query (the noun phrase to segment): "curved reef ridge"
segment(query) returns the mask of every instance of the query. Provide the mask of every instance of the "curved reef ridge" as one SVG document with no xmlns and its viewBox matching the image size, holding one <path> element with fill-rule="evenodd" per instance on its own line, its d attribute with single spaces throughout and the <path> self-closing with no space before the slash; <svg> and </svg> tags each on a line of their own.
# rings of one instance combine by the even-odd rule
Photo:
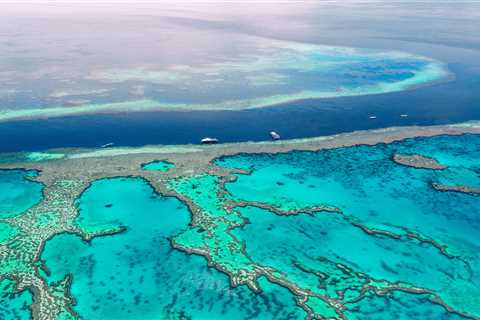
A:
<svg viewBox="0 0 480 320">
<path fill-rule="evenodd" d="M 432 189 L 432 184 L 480 186 L 478 171 L 480 160 L 480 122 L 459 125 L 394 128 L 291 141 L 203 146 L 180 146 L 48 151 L 49 157 L 32 158 L 27 154 L 10 155 L 11 162 L 1 164 L 1 169 L 36 169 L 40 174 L 28 178 L 43 183 L 43 199 L 20 214 L 0 219 L 5 234 L 0 242 L 0 279 L 9 283 L 16 297 L 33 295 L 33 300 L 17 299 L 2 301 L 7 314 L 24 313 L 28 303 L 34 319 L 67 319 L 90 318 L 100 314 L 103 319 L 134 319 L 140 316 L 174 319 L 223 318 L 241 319 L 252 317 L 267 319 L 360 319 L 376 315 L 383 319 L 480 319 L 479 197 L 461 192 Z M 392 161 L 394 153 L 422 155 L 445 165 L 444 170 L 421 170 Z M 170 164 L 168 170 L 145 170 L 145 164 Z M 174 291 L 160 290 L 169 287 Z"/>
<path fill-rule="evenodd" d="M 99 87 L 106 86 L 111 89 L 104 91 L 93 90 L 55 92 L 46 97 L 37 99 L 44 102 L 39 106 L 16 106 L 2 105 L 0 111 L 0 121 L 70 116 L 81 114 L 173 110 L 234 110 L 264 107 L 292 102 L 300 100 L 378 94 L 406 90 L 446 80 L 453 77 L 444 64 L 431 58 L 401 52 L 368 50 L 353 48 L 316 45 L 257 38 L 253 37 L 243 45 L 247 48 L 224 62 L 209 62 L 199 65 L 176 65 L 159 67 L 151 66 L 139 66 L 132 69 L 104 69 L 92 70 L 82 79 L 75 79 L 80 87 L 86 81 L 95 84 Z M 80 103 L 71 106 L 70 100 L 80 98 Z M 141 88 L 141 100 L 136 92 Z"/>
</svg>

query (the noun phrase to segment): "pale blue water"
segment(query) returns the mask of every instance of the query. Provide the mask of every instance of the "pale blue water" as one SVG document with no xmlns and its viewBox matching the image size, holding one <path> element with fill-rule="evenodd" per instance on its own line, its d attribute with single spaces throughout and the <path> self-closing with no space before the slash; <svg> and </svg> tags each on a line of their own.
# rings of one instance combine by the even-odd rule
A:
<svg viewBox="0 0 480 320">
<path fill-rule="evenodd" d="M 208 268 L 204 258 L 185 254 L 171 249 L 168 239 L 186 227 L 189 221 L 188 209 L 176 199 L 161 197 L 155 194 L 150 186 L 141 179 L 127 178 L 117 178 L 97 181 L 79 199 L 81 221 L 80 225 L 89 227 L 97 222 L 103 225 L 123 225 L 129 229 L 124 233 L 97 238 L 90 243 L 83 242 L 79 237 L 67 234 L 59 235 L 48 241 L 42 256 L 51 272 L 48 282 L 59 280 L 68 273 L 72 273 L 73 277 L 71 292 L 78 303 L 74 308 L 83 319 L 178 319 L 181 315 L 198 319 L 246 319 L 250 318 L 273 319 L 296 319 L 304 317 L 303 311 L 295 307 L 295 302 L 286 289 L 272 285 L 264 280 L 260 281 L 264 290 L 263 294 L 255 294 L 244 286 L 231 290 L 227 276 Z M 122 195 L 126 193 L 130 194 L 128 198 Z"/>
<path fill-rule="evenodd" d="M 314 44 L 258 37 L 239 32 L 224 33 L 213 31 L 206 35 L 193 24 L 185 33 L 179 25 L 167 19 L 156 19 L 155 26 L 164 29 L 163 47 L 150 42 L 147 50 L 157 53 L 155 58 L 147 60 L 141 58 L 141 50 L 137 50 L 135 59 L 131 59 L 121 49 L 115 54 L 121 61 L 98 55 L 93 63 L 85 63 L 90 58 L 76 54 L 75 63 L 51 63 L 69 54 L 64 47 L 76 43 L 81 35 L 76 33 L 65 39 L 56 28 L 44 33 L 45 41 L 38 43 L 37 38 L 28 40 L 39 52 L 36 61 L 22 65 L 21 72 L 15 72 L 18 68 L 15 61 L 31 54 L 29 50 L 5 50 L 6 59 L 0 60 L 0 67 L 5 70 L 0 79 L 2 86 L 0 92 L 0 119 L 15 120 L 19 112 L 27 117 L 42 118 L 46 115 L 58 117 L 58 108 L 63 108 L 60 116 L 81 114 L 78 109 L 83 108 L 86 112 L 104 111 L 107 104 L 124 103 L 113 108 L 107 107 L 108 112 L 142 111 L 160 110 L 166 107 L 196 110 L 225 109 L 242 109 L 274 105 L 304 99 L 344 96 L 353 96 L 401 91 L 446 80 L 449 74 L 445 64 L 435 59 L 406 52 Z M 206 40 L 212 36 L 216 42 L 226 45 L 236 42 L 233 50 L 204 44 L 198 46 L 184 45 L 194 38 Z M 63 22 L 57 18 L 45 23 L 37 23 L 39 28 L 49 29 Z M 41 50 L 45 42 L 63 43 L 50 52 Z M 105 51 L 104 42 L 91 45 L 93 51 Z M 171 52 L 182 51 L 173 62 L 171 57 L 165 57 L 167 51 Z M 14 38 L 8 40 L 20 47 L 27 45 L 23 42 L 19 43 Z M 87 30 L 92 26 L 85 22 L 80 29 Z M 95 41 L 91 32 L 87 34 L 91 43 Z M 112 21 L 105 19 L 104 24 L 112 27 Z M 32 31 L 28 27 L 17 26 L 26 29 L 28 36 Z M 138 41 L 138 37 L 134 36 L 129 43 Z M 132 29 L 127 27 L 126 33 L 129 37 Z M 95 36 L 104 36 L 102 32 L 95 32 Z M 116 28 L 126 28 L 124 23 Z M 5 47 L 0 41 L 0 49 Z M 71 24 L 79 23 L 72 19 Z M 144 24 L 153 22 L 143 20 Z"/>
<path fill-rule="evenodd" d="M 41 183 L 30 181 L 25 178 L 36 174 L 36 171 L 18 170 L 0 170 L 0 218 L 4 218 L 13 217 L 20 214 L 36 204 L 42 199 L 42 191 L 43 187 Z"/>
</svg>

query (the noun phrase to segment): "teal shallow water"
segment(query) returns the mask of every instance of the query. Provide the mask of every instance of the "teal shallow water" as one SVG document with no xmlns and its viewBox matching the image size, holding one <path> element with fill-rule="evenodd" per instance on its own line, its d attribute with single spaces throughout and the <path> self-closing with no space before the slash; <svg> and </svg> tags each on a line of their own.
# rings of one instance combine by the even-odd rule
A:
<svg viewBox="0 0 480 320">
<path fill-rule="evenodd" d="M 459 320 L 463 317 L 446 312 L 442 306 L 432 304 L 425 295 L 411 295 L 400 292 L 394 292 L 385 297 L 370 295 L 363 301 L 349 305 L 349 311 L 346 312 L 348 319 L 353 320 L 364 320 L 362 319 L 377 320 L 391 319 L 402 320 L 422 319 L 451 320 Z"/>
<path fill-rule="evenodd" d="M 77 301 L 75 309 L 83 319 L 178 319 L 181 315 L 195 319 L 244 319 L 251 318 L 274 319 L 294 319 L 303 318 L 303 311 L 295 307 L 294 300 L 287 290 L 262 280 L 264 294 L 257 295 L 244 286 L 231 290 L 227 276 L 208 268 L 204 258 L 185 254 L 172 249 L 167 238 L 176 234 L 186 227 L 189 221 L 188 209 L 176 199 L 161 197 L 155 194 L 150 186 L 141 179 L 123 178 L 95 181 L 79 200 L 80 214 L 84 219 L 76 221 L 79 225 L 88 229 L 99 224 L 103 227 L 127 226 L 128 230 L 120 234 L 96 238 L 90 243 L 83 242 L 78 236 L 66 234 L 59 235 L 47 242 L 42 257 L 51 272 L 47 278 L 49 282 L 57 281 L 70 272 L 73 276 L 71 292 Z M 123 197 L 126 192 L 130 197 Z"/>
<path fill-rule="evenodd" d="M 446 286 L 451 285 L 452 275 L 458 278 L 457 285 L 465 284 L 459 279 L 469 277 L 468 268 L 462 262 L 449 259 L 439 253 L 435 248 L 387 238 L 373 237 L 345 222 L 341 216 L 329 213 L 321 213 L 316 215 L 278 216 L 265 210 L 250 207 L 241 210 L 243 216 L 249 219 L 250 224 L 241 229 L 236 229 L 234 234 L 241 240 L 245 241 L 247 253 L 256 261 L 272 267 L 286 275 L 288 279 L 304 288 L 308 288 L 319 294 L 326 294 L 333 298 L 337 298 L 337 291 L 349 288 L 352 299 L 359 293 L 361 286 L 366 282 L 357 274 L 347 274 L 336 264 L 341 264 L 367 275 L 375 280 L 400 281 L 443 291 Z M 411 310 L 411 316 L 417 312 L 421 314 L 436 307 L 426 299 L 418 299 L 417 311 Z M 361 316 L 363 309 L 368 308 L 370 298 L 357 304 L 360 308 L 352 307 L 349 311 L 351 315 Z M 385 314 L 394 315 L 393 310 L 400 307 L 387 304 Z M 329 276 L 319 286 L 319 272 Z M 442 317 L 448 318 L 448 313 L 443 310 Z M 426 319 L 418 315 L 409 319 Z M 414 298 L 406 296 L 406 300 Z M 376 310 L 372 305 L 371 310 Z M 372 300 L 382 300 L 378 298 Z"/>
<path fill-rule="evenodd" d="M 88 244 L 75 235 L 61 234 L 46 242 L 42 258 L 51 273 L 43 276 L 51 283 L 71 274 L 73 278 L 71 292 L 77 303 L 73 308 L 84 319 L 178 319 L 184 316 L 196 319 L 297 319 L 305 317 L 305 312 L 296 305 L 291 292 L 260 278 L 261 295 L 243 286 L 232 289 L 227 276 L 207 266 L 204 258 L 173 250 L 168 238 L 176 236 L 175 241 L 187 247 L 208 245 L 216 262 L 232 270 L 251 269 L 252 263 L 273 268 L 276 274 L 300 287 L 343 303 L 347 319 L 462 319 L 432 301 L 433 295 L 394 291 L 382 296 L 367 292 L 364 299 L 355 301 L 366 283 L 378 288 L 397 287 L 407 288 L 418 287 L 433 290 L 444 302 L 459 311 L 474 315 L 480 315 L 480 236 L 480 197 L 470 194 L 437 191 L 432 186 L 432 182 L 479 187 L 480 135 L 465 135 L 411 139 L 386 145 L 359 146 L 314 152 L 292 152 L 284 154 L 235 155 L 214 160 L 217 165 L 252 170 L 250 175 L 238 174 L 237 181 L 226 184 L 229 199 L 264 202 L 283 209 L 295 209 L 321 205 L 336 206 L 344 215 L 333 212 L 279 216 L 266 209 L 252 207 L 238 208 L 241 217 L 224 212 L 222 199 L 214 197 L 218 190 L 218 177 L 208 175 L 172 180 L 170 187 L 189 198 L 215 221 L 214 236 L 205 238 L 205 230 L 188 227 L 189 211 L 178 199 L 158 196 L 149 184 L 139 178 L 115 178 L 95 181 L 77 201 L 80 212 L 75 224 L 89 233 L 127 228 L 123 233 L 95 238 Z M 445 170 L 418 169 L 397 164 L 392 159 L 393 153 L 416 154 L 432 157 L 449 167 Z M 335 315 L 335 311 L 319 299 L 310 298 L 306 304 L 325 315 Z M 386 236 L 372 236 L 351 222 L 401 235 L 399 239 Z M 447 250 L 446 254 L 431 244 L 408 238 L 408 232 L 432 240 Z M 229 222 L 240 223 L 244 217 L 249 223 L 226 234 Z M 245 254 L 237 250 L 233 239 L 244 245 Z"/>
<path fill-rule="evenodd" d="M 468 264 L 441 256 L 432 246 L 388 239 L 368 237 L 354 228 L 342 226 L 340 222 L 323 222 L 328 217 L 322 213 L 315 217 L 272 217 L 271 213 L 256 214 L 249 225 L 242 230 L 247 247 L 252 247 L 251 255 L 259 255 L 259 260 L 268 258 L 268 251 L 263 257 L 260 248 L 280 245 L 274 263 L 281 263 L 283 256 L 293 256 L 313 250 L 312 255 L 330 258 L 377 278 L 405 281 L 437 290 L 448 303 L 460 310 L 480 315 L 480 250 L 480 197 L 461 193 L 435 191 L 430 184 L 438 181 L 455 185 L 467 183 L 474 188 L 480 186 L 480 135 L 464 135 L 457 137 L 442 136 L 431 138 L 412 139 L 387 145 L 360 146 L 315 152 L 296 152 L 274 155 L 240 155 L 216 160 L 219 165 L 253 170 L 252 175 L 238 175 L 237 182 L 226 184 L 232 198 L 270 203 L 285 209 L 323 204 L 338 207 L 346 214 L 368 226 L 402 234 L 409 230 L 447 246 L 447 250 L 455 255 L 460 255 Z M 449 166 L 447 170 L 437 171 L 407 167 L 396 164 L 390 159 L 395 152 L 419 154 L 432 157 Z M 278 234 L 289 234 L 291 241 L 285 244 L 283 238 L 276 239 L 274 231 L 270 237 L 257 237 L 271 219 L 271 225 L 279 229 Z M 299 238 L 294 238 L 296 229 L 299 233 Z M 318 223 L 318 231 L 311 234 Z"/>
<path fill-rule="evenodd" d="M 5 242 L 13 237 L 17 234 L 17 230 L 9 224 L 4 222 L 0 222 L 0 244 L 3 242 Z"/>
<path fill-rule="evenodd" d="M 31 313 L 29 307 L 32 303 L 32 296 L 29 291 L 25 291 L 18 293 L 14 293 L 14 282 L 7 279 L 3 279 L 5 280 L 0 281 L 0 319 L 11 320 L 22 320 L 31 319 Z"/>
<path fill-rule="evenodd" d="M 149 170 L 160 171 L 165 172 L 174 167 L 175 165 L 171 163 L 166 161 L 158 160 L 159 161 L 155 161 L 148 163 L 145 164 L 141 167 L 145 170 Z"/>
<path fill-rule="evenodd" d="M 4 218 L 13 217 L 25 211 L 39 202 L 42 198 L 42 191 L 43 187 L 40 183 L 27 180 L 26 177 L 36 175 L 36 171 L 20 170 L 0 170 L 0 218 Z"/>
</svg>

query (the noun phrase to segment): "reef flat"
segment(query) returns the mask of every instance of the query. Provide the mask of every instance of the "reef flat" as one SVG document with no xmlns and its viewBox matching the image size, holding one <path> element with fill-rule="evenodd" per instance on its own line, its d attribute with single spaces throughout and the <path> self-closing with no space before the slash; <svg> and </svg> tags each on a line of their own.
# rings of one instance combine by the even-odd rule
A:
<svg viewBox="0 0 480 320">
<path fill-rule="evenodd" d="M 453 186 L 437 183 L 432 183 L 433 188 L 440 191 L 453 191 L 466 193 L 475 194 L 480 194 L 480 188 L 467 186 L 459 185 L 458 187 L 457 185 Z"/>
<path fill-rule="evenodd" d="M 29 153 L 4 155 L 0 168 L 0 174 L 15 173 L 14 183 L 41 187 L 41 197 L 35 192 L 19 192 L 15 198 L 2 197 L 2 208 L 12 208 L 11 203 L 23 203 L 22 210 L 0 217 L 0 282 L 5 299 L 0 301 L 0 317 L 30 314 L 35 319 L 136 319 L 140 318 L 179 319 L 225 318 L 298 319 L 480 319 L 480 221 L 479 217 L 480 197 L 474 194 L 434 186 L 462 186 L 466 191 L 480 188 L 480 122 L 427 127 L 400 127 L 300 140 L 203 146 L 149 146 L 141 148 L 124 148 L 49 150 L 31 157 Z M 394 155 L 416 155 L 414 161 L 442 164 L 441 170 L 425 165 L 406 165 L 394 161 Z"/>
<path fill-rule="evenodd" d="M 429 169 L 440 170 L 446 169 L 447 167 L 439 163 L 434 159 L 419 155 L 394 154 L 393 159 L 396 163 L 417 168 Z"/>
<path fill-rule="evenodd" d="M 164 66 L 152 65 L 139 65 L 128 68 L 100 68 L 75 73 L 76 78 L 41 82 L 47 88 L 29 105 L 11 105 L 10 99 L 3 102 L 0 95 L 0 122 L 17 120 L 47 118 L 99 113 L 107 113 L 172 110 L 237 110 L 266 107 L 302 100 L 378 94 L 402 91 L 449 80 L 454 76 L 442 62 L 431 58 L 402 52 L 309 44 L 252 37 L 247 37 L 235 46 L 242 49 L 236 54 L 217 61 L 209 61 L 196 65 L 177 64 Z M 87 86 L 82 90 L 71 90 L 71 87 Z M 31 82 L 33 86 L 39 85 L 40 79 Z M 23 76 L 28 78 L 33 76 L 27 72 Z M 70 84 L 67 88 L 60 90 L 66 83 Z M 92 90 L 91 86 L 104 89 Z M 59 79 L 66 75 L 58 74 Z M 46 95 L 49 88 L 52 92 Z"/>
</svg>

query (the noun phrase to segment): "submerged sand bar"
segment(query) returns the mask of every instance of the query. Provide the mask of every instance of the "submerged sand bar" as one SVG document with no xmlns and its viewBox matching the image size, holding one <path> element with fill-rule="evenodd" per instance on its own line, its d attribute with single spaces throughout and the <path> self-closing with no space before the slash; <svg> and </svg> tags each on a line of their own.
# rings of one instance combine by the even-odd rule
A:
<svg viewBox="0 0 480 320">
<path fill-rule="evenodd" d="M 247 41 L 248 47 L 236 55 L 196 65 L 181 64 L 164 66 L 152 65 L 140 65 L 127 68 L 112 68 L 100 67 L 90 70 L 71 85 L 79 87 L 83 81 L 93 82 L 98 89 L 108 85 L 109 90 L 65 90 L 59 93 L 57 88 L 47 97 L 31 105 L 12 105 L 0 99 L 0 122 L 104 113 L 161 111 L 170 110 L 239 110 L 265 107 L 305 100 L 379 94 L 408 90 L 449 80 L 454 76 L 441 61 L 422 56 L 402 52 L 373 50 L 300 43 L 252 37 Z"/>
</svg>

